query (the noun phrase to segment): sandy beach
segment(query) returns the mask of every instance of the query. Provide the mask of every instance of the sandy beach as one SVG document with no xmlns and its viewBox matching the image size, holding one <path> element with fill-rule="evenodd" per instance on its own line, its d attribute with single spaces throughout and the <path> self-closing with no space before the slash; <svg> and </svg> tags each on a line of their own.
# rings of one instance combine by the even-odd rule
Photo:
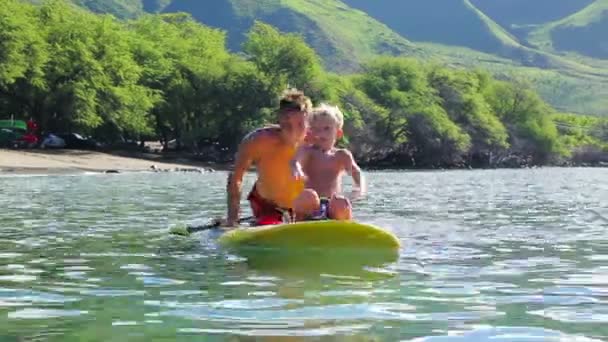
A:
<svg viewBox="0 0 608 342">
<path fill-rule="evenodd" d="M 0 173 L 37 174 L 58 174 L 88 172 L 122 172 L 153 171 L 153 166 L 158 170 L 204 170 L 214 167 L 207 164 L 178 159 L 171 162 L 161 161 L 161 155 L 148 154 L 137 157 L 124 156 L 94 151 L 72 150 L 14 150 L 0 149 Z"/>
</svg>

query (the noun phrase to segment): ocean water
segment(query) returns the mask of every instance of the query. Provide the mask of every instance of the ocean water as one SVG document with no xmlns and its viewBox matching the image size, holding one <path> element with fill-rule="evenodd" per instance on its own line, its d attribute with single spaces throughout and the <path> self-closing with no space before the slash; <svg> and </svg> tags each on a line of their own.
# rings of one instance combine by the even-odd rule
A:
<svg viewBox="0 0 608 342">
<path fill-rule="evenodd" d="M 368 172 L 369 194 L 355 204 L 355 219 L 379 226 L 396 234 L 403 244 L 397 260 L 372 267 L 350 267 L 347 262 L 327 269 L 328 260 L 299 267 L 285 263 L 258 264 L 217 244 L 217 231 L 200 232 L 187 237 L 168 234 L 169 227 L 182 223 L 198 224 L 225 213 L 225 172 L 201 174 L 151 173 L 45 176 L 0 176 L 0 341 L 402 341 L 608 341 L 608 173 L 606 169 L 550 168 L 525 170 L 406 172 Z M 248 174 L 244 194 L 250 187 L 254 178 Z"/>
</svg>

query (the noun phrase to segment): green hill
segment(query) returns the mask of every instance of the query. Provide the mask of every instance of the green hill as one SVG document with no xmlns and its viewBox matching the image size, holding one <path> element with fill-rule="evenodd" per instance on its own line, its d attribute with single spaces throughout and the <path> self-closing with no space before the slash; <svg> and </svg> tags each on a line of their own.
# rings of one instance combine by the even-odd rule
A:
<svg viewBox="0 0 608 342">
<path fill-rule="evenodd" d="M 468 0 L 385 0 L 381 2 L 372 2 L 365 0 L 344 0 L 349 4 L 364 11 L 400 34 L 416 42 L 429 42 L 453 46 L 465 47 L 482 52 L 493 54 L 510 59 L 525 66 L 534 66 L 544 68 L 568 69 L 573 72 L 594 74 L 599 72 L 584 65 L 525 46 L 513 35 L 503 28 Z"/>
<path fill-rule="evenodd" d="M 96 13 L 110 13 L 120 18 L 134 18 L 144 13 L 142 1 L 138 0 L 71 0 L 76 4 L 87 8 Z"/>
<path fill-rule="evenodd" d="M 420 41 L 467 47 L 484 52 L 495 53 L 501 52 L 506 47 L 513 47 L 518 45 L 517 41 L 507 32 L 478 10 L 467 0 L 411 0 L 407 1 L 397 0 L 372 1 L 364 0 L 345 0 L 344 2 L 367 13 L 379 21 L 384 23 L 398 33 L 414 41 Z"/>
<path fill-rule="evenodd" d="M 162 11 L 167 6 L 171 3 L 172 0 L 142 0 L 142 5 L 144 10 L 147 12 L 153 13 Z"/>
<path fill-rule="evenodd" d="M 461 47 L 448 47 L 444 45 L 428 43 L 417 43 L 420 47 L 434 56 L 443 63 L 458 68 L 481 68 L 489 70 L 492 74 L 502 79 L 517 79 L 531 84 L 545 100 L 558 110 L 576 113 L 588 113 L 608 115 L 608 81 L 606 77 L 601 75 L 593 76 L 557 69 L 545 69 L 534 67 L 526 67 L 509 59 Z"/>
<path fill-rule="evenodd" d="M 542 24 L 558 20 L 578 11 L 590 4 L 595 0 L 470 0 L 474 5 L 507 30 L 521 26 Z"/>
<path fill-rule="evenodd" d="M 542 26 L 530 33 L 529 39 L 530 43 L 539 48 L 549 51 L 575 52 L 593 58 L 608 59 L 608 0 L 596 0 L 592 4 L 577 12 L 560 20 L 552 22 Z"/>
<path fill-rule="evenodd" d="M 461 67 L 483 67 L 502 77 L 524 78 L 533 84 L 547 102 L 558 108 L 573 112 L 608 113 L 608 61 L 596 58 L 559 54 L 565 44 L 578 44 L 601 49 L 603 20 L 601 10 L 607 1 L 599 0 L 573 15 L 545 27 L 547 33 L 534 35 L 530 46 L 520 26 L 546 22 L 580 9 L 592 0 L 532 0 L 386 0 L 380 1 L 358 0 L 224 0 L 203 1 L 181 0 L 72 0 L 78 4 L 97 12 L 111 13 L 120 18 L 132 18 L 147 12 L 188 12 L 201 23 L 224 30 L 227 36 L 227 46 L 233 51 L 239 51 L 248 31 L 256 20 L 266 22 L 285 32 L 295 32 L 303 36 L 308 44 L 320 55 L 326 68 L 338 72 L 350 72 L 358 70 L 360 63 L 380 54 L 411 56 Z M 553 34 L 567 27 L 573 32 L 579 27 L 571 25 L 583 22 L 600 24 L 583 26 L 593 29 L 595 40 L 587 43 L 582 37 L 551 40 Z"/>
<path fill-rule="evenodd" d="M 361 61 L 378 54 L 406 55 L 419 55 L 423 52 L 417 50 L 413 44 L 384 25 L 361 12 L 344 5 L 341 1 L 329 0 L 267 0 L 263 1 L 243 0 L 217 0 L 210 2 L 200 2 L 184 0 L 173 0 L 162 12 L 187 12 L 204 24 L 226 30 L 228 35 L 228 47 L 234 51 L 238 51 L 248 32 L 255 20 L 266 22 L 285 32 L 296 32 L 301 34 L 309 44 L 322 56 L 326 66 L 330 69 L 340 71 L 352 70 L 358 66 Z"/>
</svg>

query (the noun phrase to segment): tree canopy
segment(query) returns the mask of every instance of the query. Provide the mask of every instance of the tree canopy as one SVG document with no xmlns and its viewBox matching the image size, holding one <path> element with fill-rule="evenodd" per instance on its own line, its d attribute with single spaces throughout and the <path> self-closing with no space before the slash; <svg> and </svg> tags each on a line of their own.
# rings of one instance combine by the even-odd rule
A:
<svg viewBox="0 0 608 342">
<path fill-rule="evenodd" d="M 136 19 L 121 21 L 109 15 L 95 15 L 58 0 L 51 0 L 35 6 L 16 0 L 5 0 L 0 8 L 0 116 L 34 117 L 44 131 L 78 131 L 109 143 L 122 138 L 176 140 L 181 148 L 195 150 L 210 142 L 231 152 L 248 130 L 272 121 L 279 94 L 287 87 L 297 87 L 311 97 L 314 103 L 327 102 L 340 106 L 345 113 L 346 138 L 340 143 L 350 147 L 362 162 L 399 166 L 439 167 L 466 165 L 497 165 L 508 156 L 520 155 L 537 165 L 566 156 L 583 145 L 606 149 L 606 120 L 557 113 L 524 83 L 496 80 L 484 71 L 449 68 L 408 58 L 380 56 L 367 62 L 357 74 L 341 75 L 326 72 L 313 49 L 297 34 L 284 34 L 263 22 L 256 22 L 247 37 L 241 54 L 230 53 L 225 46 L 226 33 L 200 24 L 185 13 L 144 15 Z"/>
</svg>

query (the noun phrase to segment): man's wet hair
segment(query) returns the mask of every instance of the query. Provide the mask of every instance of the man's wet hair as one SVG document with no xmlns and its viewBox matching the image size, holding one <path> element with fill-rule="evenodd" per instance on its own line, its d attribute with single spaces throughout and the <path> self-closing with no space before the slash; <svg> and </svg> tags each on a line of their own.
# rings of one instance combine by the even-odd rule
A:
<svg viewBox="0 0 608 342">
<path fill-rule="evenodd" d="M 307 113 L 310 113 L 312 109 L 312 103 L 309 97 L 306 96 L 302 91 L 295 89 L 291 88 L 284 91 L 280 98 L 279 105 L 279 114 L 290 111 L 299 111 Z"/>
</svg>

